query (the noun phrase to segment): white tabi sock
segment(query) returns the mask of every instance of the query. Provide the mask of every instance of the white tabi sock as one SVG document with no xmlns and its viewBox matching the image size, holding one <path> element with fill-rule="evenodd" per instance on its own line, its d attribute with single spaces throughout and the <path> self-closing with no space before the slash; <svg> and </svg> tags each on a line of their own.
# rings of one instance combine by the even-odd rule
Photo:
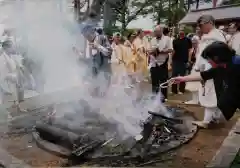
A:
<svg viewBox="0 0 240 168">
<path fill-rule="evenodd" d="M 212 120 L 213 122 L 213 118 L 216 108 L 211 108 L 205 107 L 204 113 L 204 117 L 203 122 L 207 124 L 209 124 Z"/>
</svg>

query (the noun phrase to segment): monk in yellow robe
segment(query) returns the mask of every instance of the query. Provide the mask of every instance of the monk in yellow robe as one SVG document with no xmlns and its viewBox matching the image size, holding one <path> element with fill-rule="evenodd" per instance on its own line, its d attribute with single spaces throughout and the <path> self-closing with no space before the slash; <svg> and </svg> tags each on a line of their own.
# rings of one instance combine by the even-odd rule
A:
<svg viewBox="0 0 240 168">
<path fill-rule="evenodd" d="M 148 71 L 147 66 L 148 68 L 148 60 L 146 52 L 149 48 L 150 45 L 149 44 L 147 39 L 145 37 L 144 39 L 144 34 L 142 30 L 140 30 L 137 32 L 137 36 L 133 42 L 133 49 L 136 54 L 135 59 L 136 65 L 136 69 L 137 81 L 140 81 L 147 77 Z"/>
<path fill-rule="evenodd" d="M 126 62 L 125 69 L 126 67 L 127 72 L 130 76 L 134 74 L 136 71 L 136 51 L 133 44 L 134 39 L 135 41 L 136 35 L 135 33 L 130 33 L 127 38 L 128 38 L 124 43 L 126 53 L 125 51 L 125 55 L 126 54 L 125 58 Z"/>
<path fill-rule="evenodd" d="M 113 51 L 111 59 L 111 62 L 112 72 L 115 77 L 115 79 L 126 74 L 126 66 L 128 59 L 127 61 L 126 54 L 126 50 L 125 46 L 121 43 L 121 37 L 120 33 L 115 33 L 113 36 L 113 40 L 112 47 Z"/>
</svg>

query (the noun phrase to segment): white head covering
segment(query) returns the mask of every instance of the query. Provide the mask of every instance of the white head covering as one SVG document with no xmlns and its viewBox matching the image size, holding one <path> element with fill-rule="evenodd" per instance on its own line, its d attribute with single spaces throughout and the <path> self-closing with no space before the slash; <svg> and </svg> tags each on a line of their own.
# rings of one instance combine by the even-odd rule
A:
<svg viewBox="0 0 240 168">
<path fill-rule="evenodd" d="M 195 35 L 192 37 L 192 41 L 199 41 L 200 40 L 199 36 Z"/>
</svg>

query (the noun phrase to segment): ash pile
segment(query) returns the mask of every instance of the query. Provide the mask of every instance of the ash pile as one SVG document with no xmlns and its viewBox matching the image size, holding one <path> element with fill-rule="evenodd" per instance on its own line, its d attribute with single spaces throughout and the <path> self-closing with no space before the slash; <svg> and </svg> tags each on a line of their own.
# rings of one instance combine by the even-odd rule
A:
<svg viewBox="0 0 240 168">
<path fill-rule="evenodd" d="M 108 120 L 98 113 L 96 109 L 92 109 L 87 102 L 81 101 L 74 104 L 66 103 L 54 105 L 53 111 L 48 112 L 49 116 L 48 119 L 37 123 L 34 129 L 33 136 L 38 146 L 39 147 L 63 158 L 67 158 L 68 162 L 67 166 L 72 166 L 82 164 L 88 162 L 96 163 L 101 166 L 122 166 L 137 165 L 152 158 L 152 157 L 164 152 L 166 152 L 187 142 L 193 137 L 197 130 L 197 128 L 191 124 L 193 117 L 185 114 L 182 109 L 171 108 L 181 114 L 176 118 L 169 118 L 156 113 L 149 112 L 149 118 L 145 121 L 141 122 L 142 133 L 135 136 L 122 137 L 123 134 L 120 132 L 117 124 Z M 70 111 L 66 113 L 69 108 L 67 107 L 77 107 Z M 63 112 L 65 109 L 64 115 L 56 116 L 54 115 Z"/>
</svg>

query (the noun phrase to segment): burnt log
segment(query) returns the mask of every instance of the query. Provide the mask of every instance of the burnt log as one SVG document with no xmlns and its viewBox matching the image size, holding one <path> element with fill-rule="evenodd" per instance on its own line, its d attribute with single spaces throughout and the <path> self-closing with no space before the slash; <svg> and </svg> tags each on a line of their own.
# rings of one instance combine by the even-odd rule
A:
<svg viewBox="0 0 240 168">
<path fill-rule="evenodd" d="M 69 149 L 72 149 L 76 140 L 79 138 L 79 135 L 76 134 L 72 132 L 67 131 L 63 129 L 56 127 L 55 126 L 43 123 L 40 123 L 36 125 L 36 130 L 39 134 L 41 138 L 52 143 L 62 146 Z"/>
<path fill-rule="evenodd" d="M 154 112 L 149 111 L 148 113 L 156 117 L 159 117 L 165 120 L 166 120 L 170 123 L 175 124 L 183 124 L 183 121 L 180 119 L 173 118 L 167 117 L 161 114 Z"/>
<path fill-rule="evenodd" d="M 77 121 L 71 121 L 63 118 L 59 118 L 57 119 L 52 121 L 51 124 L 52 125 L 58 128 L 68 131 L 78 134 L 84 134 L 86 133 L 90 135 L 94 135 L 102 133 L 104 131 L 99 127 L 92 127 L 84 125 L 84 123 L 81 124 L 80 122 L 78 123 L 75 122 Z"/>
<path fill-rule="evenodd" d="M 83 156 L 85 153 L 91 152 L 98 148 L 99 147 L 105 142 L 103 141 L 96 140 L 94 141 L 93 141 L 77 148 L 72 152 L 72 155 L 79 157 Z"/>
</svg>

